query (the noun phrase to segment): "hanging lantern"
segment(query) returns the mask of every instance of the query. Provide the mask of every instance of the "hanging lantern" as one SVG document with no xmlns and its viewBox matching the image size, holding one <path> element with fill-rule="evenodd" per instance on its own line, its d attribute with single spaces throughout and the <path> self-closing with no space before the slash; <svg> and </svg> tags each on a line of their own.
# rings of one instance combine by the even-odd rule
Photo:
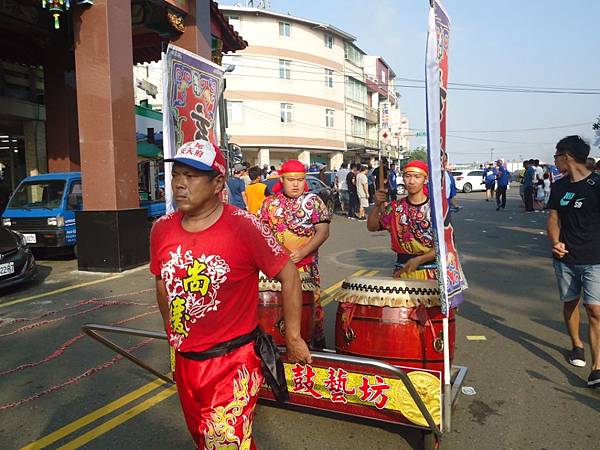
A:
<svg viewBox="0 0 600 450">
<path fill-rule="evenodd" d="M 46 9 L 46 7 L 54 18 L 54 28 L 59 30 L 60 26 L 60 22 L 59 20 L 60 16 L 70 9 L 70 0 L 42 0 L 42 8 Z"/>
</svg>

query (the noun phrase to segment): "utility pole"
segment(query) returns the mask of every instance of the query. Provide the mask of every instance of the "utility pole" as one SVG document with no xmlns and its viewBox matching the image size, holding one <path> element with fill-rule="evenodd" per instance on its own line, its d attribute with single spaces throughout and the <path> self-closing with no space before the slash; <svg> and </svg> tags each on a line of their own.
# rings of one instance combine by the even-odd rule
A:
<svg viewBox="0 0 600 450">
<path fill-rule="evenodd" d="M 490 161 L 494 161 L 494 148 L 491 148 L 490 151 Z"/>
</svg>

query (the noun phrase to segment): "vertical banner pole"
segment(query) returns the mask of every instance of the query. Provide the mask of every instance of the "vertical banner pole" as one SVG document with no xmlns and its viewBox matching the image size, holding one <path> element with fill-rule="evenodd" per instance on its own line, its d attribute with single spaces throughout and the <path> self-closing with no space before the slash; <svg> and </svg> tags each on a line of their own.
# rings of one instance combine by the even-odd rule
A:
<svg viewBox="0 0 600 450">
<path fill-rule="evenodd" d="M 173 132 L 170 117 L 170 106 L 169 99 L 170 81 L 169 77 L 170 71 L 170 62 L 167 56 L 167 52 L 163 51 L 161 54 L 162 68 L 162 79 L 163 129 L 163 156 L 165 160 L 173 157 L 175 153 L 174 145 Z M 174 210 L 172 184 L 172 172 L 171 174 L 172 163 L 164 163 L 164 190 L 166 206 L 166 214 L 171 214 Z"/>
<path fill-rule="evenodd" d="M 458 261 L 452 242 L 452 231 L 449 222 L 449 211 L 446 191 L 443 159 L 446 149 L 445 125 L 446 121 L 446 98 L 448 59 L 448 44 L 450 23 L 449 18 L 439 0 L 430 0 L 426 60 L 426 79 L 427 133 L 430 199 L 432 216 L 434 227 L 434 243 L 438 273 L 438 282 L 443 315 L 444 362 L 442 423 L 444 432 L 451 429 L 451 383 L 448 315 L 450 310 L 448 266 L 448 261 L 456 261 L 453 267 L 453 274 Z M 456 290 L 456 277 L 453 277 L 452 292 Z M 448 258 L 450 251 L 452 258 Z"/>
</svg>

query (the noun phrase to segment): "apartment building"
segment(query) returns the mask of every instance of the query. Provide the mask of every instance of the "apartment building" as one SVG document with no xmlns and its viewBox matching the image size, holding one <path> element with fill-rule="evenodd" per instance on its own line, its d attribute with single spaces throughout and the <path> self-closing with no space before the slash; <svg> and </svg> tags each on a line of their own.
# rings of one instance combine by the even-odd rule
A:
<svg viewBox="0 0 600 450">
<path fill-rule="evenodd" d="M 398 159 L 410 152 L 409 121 L 407 115 L 401 112 L 399 101 L 400 95 L 396 89 L 396 75 L 389 64 L 380 56 L 365 55 L 364 60 L 364 70 L 368 94 L 368 106 L 376 110 L 379 116 L 378 133 L 381 147 L 385 155 L 393 159 Z"/>
<path fill-rule="evenodd" d="M 330 25 L 257 8 L 219 6 L 234 28 L 248 40 L 249 46 L 243 51 L 223 58 L 223 65 L 231 64 L 236 68 L 226 75 L 227 85 L 225 96 L 227 100 L 229 141 L 240 146 L 245 159 L 257 164 L 277 165 L 284 160 L 295 158 L 306 164 L 318 162 L 326 164 L 333 169 L 338 169 L 345 157 L 347 124 L 345 113 L 345 43 L 356 40 L 353 36 Z"/>
</svg>

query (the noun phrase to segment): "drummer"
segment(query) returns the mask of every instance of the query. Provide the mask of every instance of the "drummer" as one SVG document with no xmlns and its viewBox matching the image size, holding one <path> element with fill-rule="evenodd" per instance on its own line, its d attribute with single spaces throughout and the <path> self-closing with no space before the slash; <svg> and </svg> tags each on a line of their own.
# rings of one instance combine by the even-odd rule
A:
<svg viewBox="0 0 600 450">
<path fill-rule="evenodd" d="M 315 306 L 315 326 L 312 342 L 314 348 L 325 348 L 324 319 L 324 314 L 320 301 L 320 278 L 318 266 L 318 249 L 325 242 L 329 235 L 330 214 L 324 202 L 315 194 L 309 193 L 306 179 L 305 166 L 298 160 L 287 160 L 279 169 L 280 179 L 272 188 L 273 195 L 267 197 L 261 206 L 258 215 L 269 227 L 279 242 L 289 252 L 290 258 L 299 270 L 309 273 L 313 279 L 316 288 L 314 292 Z"/>
<path fill-rule="evenodd" d="M 379 189 L 375 195 L 375 205 L 370 211 L 367 222 L 368 231 L 389 230 L 391 237 L 391 246 L 398 256 L 394 272 L 394 278 L 425 279 L 436 279 L 435 252 L 430 202 L 425 190 L 428 179 L 428 165 L 418 159 L 407 164 L 403 170 L 403 180 L 408 196 L 386 203 L 388 198 L 386 189 Z"/>
</svg>

